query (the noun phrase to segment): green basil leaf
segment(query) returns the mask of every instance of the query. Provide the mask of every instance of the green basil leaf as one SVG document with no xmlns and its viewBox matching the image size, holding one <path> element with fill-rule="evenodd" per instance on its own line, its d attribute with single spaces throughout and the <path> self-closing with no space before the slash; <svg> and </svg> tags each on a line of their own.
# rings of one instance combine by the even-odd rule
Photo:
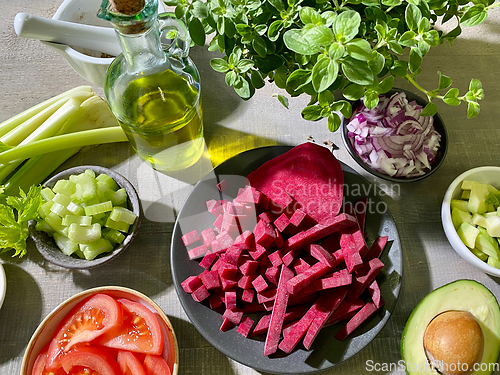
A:
<svg viewBox="0 0 500 375">
<path fill-rule="evenodd" d="M 335 113 L 331 113 L 328 117 L 328 127 L 329 131 L 334 132 L 335 132 L 339 129 L 341 124 L 341 120 L 339 115 Z"/>
<path fill-rule="evenodd" d="M 351 40 L 358 34 L 359 28 L 361 21 L 361 16 L 355 11 L 351 10 L 347 10 L 339 14 L 335 19 L 332 26 L 333 30 L 336 40 L 342 43 L 345 43 Z"/>
<path fill-rule="evenodd" d="M 419 49 L 417 48 L 412 48 L 410 52 L 410 57 L 409 66 L 410 72 L 414 73 L 420 67 L 422 60 L 422 55 Z"/>
<path fill-rule="evenodd" d="M 279 11 L 281 11 L 285 10 L 285 8 L 283 2 L 280 0 L 267 0 L 269 3 L 270 4 Z"/>
<path fill-rule="evenodd" d="M 196 44 L 200 46 L 204 46 L 205 44 L 205 31 L 203 26 L 201 22 L 198 18 L 192 18 L 188 25 L 189 33 L 191 38 L 194 42 Z"/>
<path fill-rule="evenodd" d="M 272 23 L 271 24 L 268 29 L 268 37 L 270 41 L 276 41 L 279 37 L 280 30 L 281 30 L 283 25 L 283 21 L 281 20 L 277 20 Z"/>
<path fill-rule="evenodd" d="M 263 24 L 255 26 L 254 31 L 260 36 L 264 35 L 266 33 L 267 29 L 267 25 L 261 25 Z"/>
<path fill-rule="evenodd" d="M 226 84 L 229 86 L 233 86 L 235 83 L 238 76 L 237 75 L 234 71 L 228 71 L 225 77 Z"/>
<path fill-rule="evenodd" d="M 379 96 L 376 92 L 369 90 L 367 90 L 364 96 L 363 104 L 370 110 L 375 108 L 379 102 Z"/>
<path fill-rule="evenodd" d="M 234 85 L 235 92 L 242 98 L 244 99 L 248 99 L 251 97 L 251 93 L 250 86 L 247 80 L 240 76 L 239 75 Z"/>
<path fill-rule="evenodd" d="M 287 98 L 284 96 L 280 94 L 278 94 L 277 97 L 279 101 L 284 107 L 288 109 L 289 107 L 289 103 L 288 98 Z"/>
<path fill-rule="evenodd" d="M 217 20 L 217 30 L 220 35 L 224 35 L 225 31 L 225 24 L 224 19 L 225 18 L 221 17 Z"/>
<path fill-rule="evenodd" d="M 180 0 L 167 0 L 166 2 L 165 0 L 165 5 L 170 6 L 176 6 L 180 4 L 181 3 Z"/>
<path fill-rule="evenodd" d="M 469 119 L 472 118 L 476 117 L 479 114 L 480 110 L 480 105 L 476 102 L 471 101 L 469 102 L 468 103 L 467 116 Z"/>
<path fill-rule="evenodd" d="M 304 55 L 296 53 L 294 53 L 294 57 L 296 62 L 301 66 L 303 67 L 308 64 L 311 60 L 311 55 Z"/>
<path fill-rule="evenodd" d="M 309 70 L 299 69 L 297 69 L 291 73 L 288 78 L 286 82 L 287 87 L 289 87 L 294 91 L 299 89 L 309 83 L 312 79 L 312 72 Z"/>
<path fill-rule="evenodd" d="M 451 44 L 451 40 L 455 39 L 457 37 L 461 34 L 462 30 L 460 26 L 461 25 L 457 25 L 457 27 L 456 27 L 444 36 L 444 38 L 446 38 L 450 40 L 450 44 Z"/>
<path fill-rule="evenodd" d="M 372 50 L 369 42 L 364 39 L 354 39 L 346 44 L 346 50 L 349 55 L 355 59 L 365 61 L 369 61 L 372 57 Z"/>
<path fill-rule="evenodd" d="M 361 0 L 361 3 L 366 6 L 369 7 L 371 6 L 375 7 L 380 6 L 380 0 Z"/>
<path fill-rule="evenodd" d="M 448 91 L 445 95 L 444 98 L 457 98 L 459 94 L 459 90 L 457 88 L 453 88 L 449 90 Z"/>
<path fill-rule="evenodd" d="M 422 17 L 422 14 L 420 9 L 415 5 L 411 3 L 407 5 L 405 12 L 405 20 L 407 25 L 410 30 L 414 30 L 417 29 L 419 24 Z"/>
<path fill-rule="evenodd" d="M 254 63 L 252 60 L 248 59 L 242 59 L 236 64 L 236 68 L 238 68 L 240 72 L 240 73 L 244 73 L 251 69 L 254 65 Z"/>
<path fill-rule="evenodd" d="M 398 0 L 382 0 L 382 4 L 388 7 L 396 7 L 402 4 L 402 1 Z"/>
<path fill-rule="evenodd" d="M 339 67 L 337 62 L 332 60 L 329 58 L 325 58 L 316 62 L 312 70 L 312 83 L 314 88 L 317 93 L 321 92 L 325 90 L 336 80 L 338 73 Z"/>
<path fill-rule="evenodd" d="M 265 86 L 265 82 L 261 75 L 259 71 L 253 70 L 252 69 L 250 73 L 251 77 L 251 82 L 254 87 L 258 89 L 259 89 Z"/>
<path fill-rule="evenodd" d="M 207 18 L 209 13 L 207 5 L 201 1 L 196 1 L 192 3 L 192 7 L 191 12 L 194 17 L 201 18 Z"/>
<path fill-rule="evenodd" d="M 343 91 L 343 95 L 346 99 L 354 101 L 358 100 L 362 97 L 364 96 L 364 91 L 365 93 L 364 87 L 356 84 L 349 84 Z"/>
<path fill-rule="evenodd" d="M 375 25 L 375 29 L 378 35 L 378 38 L 382 40 L 385 39 L 386 35 L 386 28 L 380 24 L 376 24 L 378 25 Z"/>
<path fill-rule="evenodd" d="M 176 17 L 176 18 L 181 19 L 183 18 L 186 12 L 187 8 L 181 4 L 177 5 L 174 12 Z"/>
<path fill-rule="evenodd" d="M 384 68 L 385 60 L 384 56 L 378 52 L 374 51 L 372 57 L 372 59 L 368 61 L 368 64 L 374 75 L 377 75 L 382 72 L 383 68 Z"/>
<path fill-rule="evenodd" d="M 445 75 L 444 75 L 440 72 L 438 72 L 439 80 L 439 90 L 442 90 L 447 88 L 451 86 L 452 82 L 452 79 L 449 77 Z M 458 89 L 457 91 L 457 97 L 458 95 Z"/>
<path fill-rule="evenodd" d="M 387 21 L 387 17 L 386 13 L 382 11 L 379 7 L 366 7 L 364 11 L 365 15 L 367 18 L 376 22 L 383 21 L 381 22 L 385 22 Z"/>
<path fill-rule="evenodd" d="M 379 85 L 377 89 L 377 93 L 379 94 L 383 94 L 386 93 L 392 89 L 394 82 L 394 78 L 393 76 L 389 76 L 387 77 L 379 83 Z"/>
<path fill-rule="evenodd" d="M 284 61 L 281 57 L 281 56 L 275 54 L 273 55 L 267 55 L 265 59 L 257 57 L 254 58 L 255 65 L 263 74 L 267 74 L 280 67 L 283 65 Z"/>
<path fill-rule="evenodd" d="M 241 23 L 237 24 L 236 25 L 236 29 L 238 33 L 242 36 L 249 35 L 247 34 L 252 34 L 252 28 L 248 25 Z"/>
<path fill-rule="evenodd" d="M 229 69 L 228 63 L 225 60 L 221 58 L 215 58 L 210 61 L 211 68 L 212 67 L 216 72 L 226 73 Z"/>
<path fill-rule="evenodd" d="M 299 12 L 299 15 L 300 19 L 304 25 L 307 24 L 313 24 L 317 23 L 313 20 L 313 15 L 315 15 L 320 18 L 319 14 L 314 8 L 306 6 L 307 7 L 302 7 Z"/>
<path fill-rule="evenodd" d="M 319 25 L 321 26 L 316 26 L 307 31 L 303 36 L 306 41 L 311 44 L 319 47 L 324 46 L 331 44 L 334 40 L 334 36 L 332 30 L 324 25 Z"/>
<path fill-rule="evenodd" d="M 321 117 L 321 112 L 323 108 L 321 106 L 317 105 L 310 105 L 306 107 L 301 111 L 301 113 L 302 117 L 306 120 L 311 121 L 316 121 L 320 119 Z"/>
<path fill-rule="evenodd" d="M 258 36 L 257 36 L 253 39 L 252 44 L 252 46 L 257 53 L 260 57 L 265 58 L 267 54 L 267 46 L 264 39 L 262 37 Z"/>
<path fill-rule="evenodd" d="M 425 56 L 430 49 L 430 45 L 425 41 L 421 40 L 419 40 L 417 46 L 417 47 L 421 53 L 422 56 Z"/>
<path fill-rule="evenodd" d="M 320 106 L 325 107 L 326 107 L 333 103 L 335 99 L 333 93 L 330 91 L 326 90 L 318 94 L 318 99 Z"/>
<path fill-rule="evenodd" d="M 237 65 L 241 57 L 242 53 L 242 52 L 241 48 L 235 48 L 230 55 L 228 59 L 228 64 L 233 67 Z"/>
<path fill-rule="evenodd" d="M 419 34 L 423 34 L 425 32 L 429 31 L 431 27 L 430 22 L 428 18 L 423 17 L 420 21 L 418 25 L 418 32 Z"/>
<path fill-rule="evenodd" d="M 409 65 L 407 61 L 401 60 L 395 60 L 390 70 L 393 75 L 404 77 L 407 74 Z"/>
<path fill-rule="evenodd" d="M 452 106 L 456 106 L 460 105 L 461 101 L 457 98 L 459 94 L 459 90 L 455 88 L 452 88 L 445 94 L 442 100 L 447 104 Z"/>
<path fill-rule="evenodd" d="M 397 54 L 402 55 L 403 53 L 403 48 L 395 41 L 389 41 L 388 44 L 389 48 L 394 52 Z"/>
<path fill-rule="evenodd" d="M 410 31 L 406 31 L 403 35 L 402 34 L 398 41 L 399 44 L 404 46 L 411 47 L 415 45 L 416 44 L 415 37 L 416 35 L 414 31 L 408 30 Z"/>
<path fill-rule="evenodd" d="M 475 5 L 470 8 L 464 13 L 460 19 L 460 25 L 465 26 L 475 26 L 481 24 L 487 17 L 487 12 L 485 9 L 484 5 Z"/>
<path fill-rule="evenodd" d="M 331 59 L 336 60 L 340 59 L 344 54 L 345 50 L 345 48 L 342 44 L 338 43 L 332 43 L 328 50 L 328 54 Z"/>
<path fill-rule="evenodd" d="M 428 32 L 423 34 L 422 36 L 424 41 L 428 43 L 431 46 L 437 46 L 439 43 L 440 38 L 439 34 L 436 30 L 432 30 Z"/>
<path fill-rule="evenodd" d="M 333 11 L 326 11 L 322 13 L 321 12 L 321 16 L 324 21 L 325 26 L 330 27 L 331 27 L 337 15 L 338 14 Z"/>
<path fill-rule="evenodd" d="M 320 51 L 317 46 L 313 45 L 306 40 L 302 35 L 299 30 L 295 29 L 291 29 L 286 32 L 283 37 L 283 40 L 288 49 L 301 54 L 306 55 L 312 55 Z"/>
<path fill-rule="evenodd" d="M 437 108 L 435 104 L 431 102 L 429 102 L 424 108 L 421 113 L 420 115 L 423 116 L 434 116 L 437 112 Z"/>
<path fill-rule="evenodd" d="M 346 57 L 342 63 L 342 71 L 347 79 L 353 83 L 356 83 L 360 85 L 368 85 L 372 83 L 374 79 L 374 76 L 372 71 L 366 62 L 354 59 L 350 57 Z"/>
<path fill-rule="evenodd" d="M 472 79 L 469 85 L 469 89 L 470 91 L 474 91 L 481 90 L 482 89 L 482 85 L 480 81 L 476 79 Z"/>
</svg>

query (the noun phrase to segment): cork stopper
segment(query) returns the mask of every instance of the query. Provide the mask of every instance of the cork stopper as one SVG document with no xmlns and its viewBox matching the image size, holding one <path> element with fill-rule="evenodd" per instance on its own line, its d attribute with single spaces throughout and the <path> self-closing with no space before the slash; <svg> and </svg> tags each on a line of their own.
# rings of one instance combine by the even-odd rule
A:
<svg viewBox="0 0 500 375">
<path fill-rule="evenodd" d="M 133 15 L 137 14 L 142 11 L 145 6 L 145 0 L 110 0 L 111 7 L 115 12 L 126 15 Z"/>
</svg>

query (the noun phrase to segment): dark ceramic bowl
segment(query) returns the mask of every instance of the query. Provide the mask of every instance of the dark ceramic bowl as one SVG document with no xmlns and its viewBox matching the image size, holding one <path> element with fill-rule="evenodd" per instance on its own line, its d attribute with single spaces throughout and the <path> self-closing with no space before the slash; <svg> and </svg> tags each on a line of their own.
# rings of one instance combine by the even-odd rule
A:
<svg viewBox="0 0 500 375">
<path fill-rule="evenodd" d="M 63 179 L 67 179 L 72 175 L 83 173 L 87 169 L 94 171 L 97 175 L 102 174 L 106 174 L 115 180 L 120 188 L 126 189 L 128 197 L 128 208 L 138 216 L 136 220 L 130 229 L 122 244 L 114 248 L 112 252 L 103 254 L 92 260 L 81 259 L 66 255 L 58 248 L 53 239 L 44 232 L 37 231 L 35 228 L 36 221 L 31 221 L 29 227 L 31 237 L 35 243 L 37 249 L 45 259 L 59 266 L 70 269 L 89 269 L 98 266 L 107 262 L 119 255 L 128 247 L 137 234 L 140 223 L 141 213 L 141 204 L 137 193 L 133 185 L 124 177 L 115 171 L 99 166 L 80 166 L 65 170 L 55 175 L 45 182 L 43 186 L 53 188 L 57 181 Z"/>
<path fill-rule="evenodd" d="M 358 154 L 353 145 L 352 141 L 348 136 L 348 131 L 346 126 L 348 122 L 348 118 L 343 120 L 342 129 L 341 133 L 344 144 L 352 158 L 364 169 L 371 174 L 380 178 L 396 183 L 415 182 L 426 178 L 435 172 L 440 167 L 444 160 L 448 149 L 448 139 L 446 127 L 439 113 L 434 114 L 434 127 L 439 134 L 441 134 L 440 146 L 435 157 L 435 161 L 431 164 L 432 169 L 423 175 L 409 178 L 403 177 L 393 177 L 378 171 L 369 166 Z M 397 92 L 404 92 L 408 100 L 411 101 L 415 100 L 418 104 L 424 107 L 428 102 L 412 92 L 402 89 L 394 89 L 385 94 L 387 96 L 391 96 Z M 353 111 L 361 102 L 357 101 L 352 103 Z"/>
</svg>

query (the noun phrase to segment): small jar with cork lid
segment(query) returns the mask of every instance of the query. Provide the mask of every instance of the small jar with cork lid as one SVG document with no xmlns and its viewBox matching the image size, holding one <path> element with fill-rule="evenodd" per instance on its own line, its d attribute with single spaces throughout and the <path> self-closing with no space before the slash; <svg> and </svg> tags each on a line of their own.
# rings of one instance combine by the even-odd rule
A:
<svg viewBox="0 0 500 375">
<path fill-rule="evenodd" d="M 163 171 L 181 170 L 197 162 L 204 150 L 203 127 L 200 90 L 200 78 L 197 68 L 189 57 L 190 38 L 186 26 L 171 13 L 157 14 L 158 0 L 103 0 L 98 17 L 110 21 L 116 30 L 123 53 L 118 56 L 109 67 L 104 84 L 104 92 L 111 109 L 125 132 L 133 148 L 142 159 L 150 163 L 153 168 Z M 161 34 L 165 34 L 173 41 L 169 44 L 162 44 Z"/>
</svg>

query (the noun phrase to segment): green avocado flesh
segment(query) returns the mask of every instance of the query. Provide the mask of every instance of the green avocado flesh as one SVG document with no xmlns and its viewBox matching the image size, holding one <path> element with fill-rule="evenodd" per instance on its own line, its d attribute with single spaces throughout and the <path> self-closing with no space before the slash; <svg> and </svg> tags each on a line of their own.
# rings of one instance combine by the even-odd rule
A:
<svg viewBox="0 0 500 375">
<path fill-rule="evenodd" d="M 480 283 L 470 280 L 458 280 L 437 289 L 430 293 L 419 303 L 410 316 L 403 332 L 401 343 L 401 355 L 406 367 L 406 371 L 409 375 L 418 374 L 439 374 L 429 367 L 423 344 L 423 337 L 427 326 L 434 317 L 443 312 L 451 310 L 468 311 L 475 317 L 482 329 L 484 337 L 484 350 L 482 360 L 484 371 L 479 370 L 472 373 L 476 375 L 482 375 L 491 374 L 495 367 L 486 365 L 496 363 L 500 352 L 500 309 L 497 301 L 493 294 Z"/>
</svg>

